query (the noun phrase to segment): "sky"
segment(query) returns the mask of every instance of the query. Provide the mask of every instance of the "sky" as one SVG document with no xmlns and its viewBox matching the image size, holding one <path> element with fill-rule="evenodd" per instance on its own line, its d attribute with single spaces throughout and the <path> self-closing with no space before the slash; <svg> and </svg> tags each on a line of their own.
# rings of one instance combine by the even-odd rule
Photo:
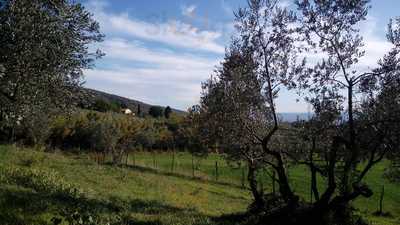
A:
<svg viewBox="0 0 400 225">
<path fill-rule="evenodd" d="M 79 0 L 100 24 L 101 30 L 105 35 L 105 40 L 92 48 L 99 48 L 107 55 L 98 61 L 93 69 L 84 71 L 86 82 L 84 86 L 156 105 L 167 106 L 183 110 L 199 102 L 201 91 L 201 83 L 207 80 L 212 74 L 224 56 L 225 47 L 229 45 L 231 36 L 234 32 L 234 11 L 240 6 L 246 6 L 246 0 L 96 0 Z M 366 68 L 375 66 L 377 61 L 391 48 L 385 37 L 387 24 L 390 18 L 400 15 L 400 0 L 372 0 L 368 19 L 359 26 L 364 37 L 366 54 L 359 65 Z M 278 112 L 309 112 L 311 108 L 302 102 L 296 102 L 296 94 L 284 90 L 280 94 L 277 104 Z M 281 4 L 290 5 L 291 1 L 283 0 Z"/>
</svg>

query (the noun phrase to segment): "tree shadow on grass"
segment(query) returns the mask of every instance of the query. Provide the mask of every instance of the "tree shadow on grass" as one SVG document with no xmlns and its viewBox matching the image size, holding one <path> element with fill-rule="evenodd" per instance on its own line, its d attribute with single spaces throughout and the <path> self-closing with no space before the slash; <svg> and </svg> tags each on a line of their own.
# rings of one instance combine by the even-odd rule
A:
<svg viewBox="0 0 400 225">
<path fill-rule="evenodd" d="M 249 218 L 249 214 L 245 213 L 237 213 L 235 214 L 228 214 L 217 217 L 212 218 L 212 220 L 213 224 L 218 225 L 233 225 L 237 224 L 246 225 L 255 225 L 251 223 L 250 224 L 248 220 Z"/>
<path fill-rule="evenodd" d="M 191 213 L 195 213 L 197 212 L 193 209 L 183 209 L 176 207 L 164 204 L 157 201 L 143 201 L 136 199 L 129 202 L 129 209 L 127 209 L 131 212 L 140 213 L 151 215 L 162 214 L 166 214 Z"/>
<path fill-rule="evenodd" d="M 14 189 L 0 188 L 0 219 L 2 222 L 2 224 L 13 225 L 28 224 L 47 224 L 47 222 L 42 215 L 46 212 L 50 211 L 52 206 L 42 195 L 38 194 L 34 194 L 31 190 L 23 189 Z"/>
<path fill-rule="evenodd" d="M 186 218 L 195 217 L 207 218 L 193 209 L 184 209 L 165 204 L 157 201 L 145 201 L 138 199 L 122 199 L 117 197 L 113 197 L 108 199 L 101 199 L 81 197 L 75 198 L 67 196 L 54 194 L 42 193 L 29 189 L 11 186 L 0 187 L 0 223 L 5 225 L 38 224 L 51 224 L 50 220 L 53 216 L 60 217 L 60 213 L 64 210 L 73 210 L 78 207 L 86 209 L 93 213 L 103 216 L 112 216 L 120 219 L 124 221 L 123 223 L 114 223 L 118 224 L 161 225 L 165 223 L 159 219 L 164 216 L 168 218 L 175 218 L 179 221 L 184 215 Z M 147 221 L 130 216 L 133 214 L 141 214 L 145 217 L 152 218 Z"/>
</svg>

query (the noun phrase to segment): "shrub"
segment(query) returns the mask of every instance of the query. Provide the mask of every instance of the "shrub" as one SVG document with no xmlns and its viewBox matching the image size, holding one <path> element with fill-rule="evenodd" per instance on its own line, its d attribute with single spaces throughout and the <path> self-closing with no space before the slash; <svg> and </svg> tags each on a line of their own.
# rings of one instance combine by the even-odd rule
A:
<svg viewBox="0 0 400 225">
<path fill-rule="evenodd" d="M 39 163 L 43 163 L 46 157 L 44 156 L 46 155 L 38 154 L 31 153 L 33 154 L 26 155 L 22 155 L 20 156 L 18 161 L 18 165 L 25 167 L 31 167 Z"/>
<path fill-rule="evenodd" d="M 56 195 L 61 197 L 70 198 L 77 198 L 83 195 L 82 191 L 70 184 L 64 181 L 57 173 L 50 171 L 45 171 L 37 169 L 30 169 L 10 167 L 8 168 L 0 168 L 0 182 L 3 183 L 13 185 L 18 185 L 26 188 L 30 188 L 38 192 L 45 193 L 52 195 Z"/>
<path fill-rule="evenodd" d="M 158 106 L 154 106 L 150 107 L 148 114 L 155 118 L 162 117 L 163 115 L 163 111 L 164 111 L 162 107 Z"/>
</svg>

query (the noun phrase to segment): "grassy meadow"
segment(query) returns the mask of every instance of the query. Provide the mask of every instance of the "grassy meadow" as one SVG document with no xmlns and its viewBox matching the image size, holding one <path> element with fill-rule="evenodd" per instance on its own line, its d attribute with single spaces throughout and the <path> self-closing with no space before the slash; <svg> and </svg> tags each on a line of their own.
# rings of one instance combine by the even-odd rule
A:
<svg viewBox="0 0 400 225">
<path fill-rule="evenodd" d="M 0 224 L 26 225 L 31 224 L 53 224 L 50 220 L 54 217 L 62 217 L 68 214 L 68 210 L 82 207 L 96 213 L 104 224 L 111 224 L 115 221 L 121 221 L 125 224 L 154 225 L 180 224 L 185 225 L 198 224 L 232 224 L 232 222 L 221 219 L 223 215 L 240 213 L 245 211 L 251 200 L 250 192 L 242 185 L 242 175 L 246 172 L 242 167 L 229 165 L 219 156 L 215 154 L 210 155 L 206 158 L 193 158 L 195 167 L 194 178 L 192 172 L 192 156 L 187 153 L 175 153 L 174 161 L 172 153 L 156 153 L 140 152 L 130 155 L 127 166 L 98 165 L 86 154 L 47 153 L 34 151 L 30 149 L 15 149 L 9 146 L 0 146 L 0 182 Z M 361 214 L 365 216 L 372 224 L 383 225 L 387 224 L 394 225 L 400 223 L 400 185 L 388 183 L 381 175 L 386 165 L 384 161 L 370 173 L 367 180 L 376 194 L 370 199 L 359 199 L 354 204 Z M 309 178 L 305 176 L 305 168 L 301 167 L 290 168 L 290 179 L 297 191 L 301 193 L 303 198 L 309 198 Z M 390 212 L 391 217 L 376 217 L 371 214 L 378 208 L 379 193 L 383 184 L 385 185 L 384 206 L 384 211 Z M 263 186 L 266 190 L 272 190 L 270 179 L 267 175 L 261 175 Z M 216 176 L 216 162 L 218 162 L 218 180 Z M 7 179 L 8 175 L 14 179 Z M 174 164 L 172 169 L 172 160 Z"/>
</svg>

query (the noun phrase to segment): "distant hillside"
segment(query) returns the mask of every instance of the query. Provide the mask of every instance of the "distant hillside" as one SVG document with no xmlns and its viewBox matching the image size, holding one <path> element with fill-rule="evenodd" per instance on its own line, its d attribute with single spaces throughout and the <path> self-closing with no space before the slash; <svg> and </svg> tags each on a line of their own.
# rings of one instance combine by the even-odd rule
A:
<svg viewBox="0 0 400 225">
<path fill-rule="evenodd" d="M 130 108 L 133 112 L 137 113 L 139 104 L 141 108 L 141 112 L 145 115 L 147 115 L 150 107 L 155 105 L 153 105 L 136 100 L 123 97 L 117 95 L 104 92 L 92 89 L 87 88 L 83 88 L 83 91 L 86 97 L 86 101 L 92 104 L 98 100 L 102 100 L 111 103 L 115 103 L 124 108 Z M 302 120 L 306 120 L 312 115 L 309 113 L 298 112 L 300 113 L 279 113 L 279 117 L 282 121 L 287 122 L 294 122 L 298 119 Z M 184 114 L 187 112 L 180 110 L 172 108 L 172 111 L 178 114 Z M 164 108 L 167 106 L 160 106 Z"/>
<path fill-rule="evenodd" d="M 102 100 L 111 103 L 115 103 L 122 107 L 123 108 L 128 108 L 132 110 L 132 111 L 136 113 L 138 111 L 138 107 L 140 104 L 141 112 L 146 115 L 151 107 L 155 105 L 153 105 L 136 100 L 127 98 L 112 94 L 96 90 L 87 88 L 84 88 L 83 91 L 86 97 L 86 102 L 88 102 L 92 104 L 98 100 Z M 185 114 L 185 112 L 181 110 L 171 108 L 173 112 L 179 114 Z M 161 106 L 161 107 L 165 108 L 167 106 Z"/>
</svg>

